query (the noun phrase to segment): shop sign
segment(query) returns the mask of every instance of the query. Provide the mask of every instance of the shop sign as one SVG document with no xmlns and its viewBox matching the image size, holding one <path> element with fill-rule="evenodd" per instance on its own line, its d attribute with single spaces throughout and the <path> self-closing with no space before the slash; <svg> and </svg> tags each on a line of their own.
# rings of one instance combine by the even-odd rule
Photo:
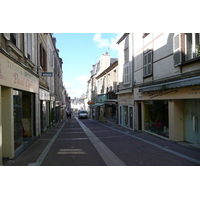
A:
<svg viewBox="0 0 200 200">
<path fill-rule="evenodd" d="M 41 89 L 39 89 L 39 99 L 42 100 L 50 101 L 50 93 L 48 91 Z"/>
<path fill-rule="evenodd" d="M 52 77 L 53 76 L 53 72 L 42 72 L 42 76 L 48 77 Z"/>
<path fill-rule="evenodd" d="M 200 85 L 193 85 L 191 86 L 187 86 L 185 87 L 168 89 L 158 90 L 146 92 L 139 92 L 139 89 L 137 88 L 134 89 L 134 100 L 154 100 L 159 99 L 157 100 L 172 99 L 184 99 L 199 98 L 200 94 Z"/>
<path fill-rule="evenodd" d="M 107 96 L 108 95 L 98 95 L 97 97 L 97 101 L 98 103 L 103 102 L 108 99 Z"/>
<path fill-rule="evenodd" d="M 119 104 L 128 105 L 132 105 L 133 103 L 133 95 L 131 94 L 132 95 L 125 94 L 127 95 L 118 95 L 118 100 Z"/>
<path fill-rule="evenodd" d="M 0 85 L 2 85 L 18 89 L 35 93 L 38 93 L 39 83 L 39 79 L 30 73 L 2 54 L 0 54 Z"/>
<path fill-rule="evenodd" d="M 88 105 L 93 105 L 95 103 L 93 102 L 87 102 Z"/>
</svg>

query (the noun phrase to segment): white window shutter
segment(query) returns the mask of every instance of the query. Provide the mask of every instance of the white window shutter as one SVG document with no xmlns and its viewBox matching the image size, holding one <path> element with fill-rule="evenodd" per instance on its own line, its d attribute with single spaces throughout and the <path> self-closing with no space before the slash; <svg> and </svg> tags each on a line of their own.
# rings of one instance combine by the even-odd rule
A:
<svg viewBox="0 0 200 200">
<path fill-rule="evenodd" d="M 34 64 L 35 62 L 34 58 L 35 60 L 35 47 L 34 49 L 35 42 L 34 44 L 35 39 L 35 35 L 36 34 L 32 33 L 32 42 L 31 40 L 32 44 L 32 53 L 31 60 Z"/>
<path fill-rule="evenodd" d="M 3 36 L 8 40 L 10 40 L 10 33 L 3 33 Z"/>
<path fill-rule="evenodd" d="M 181 45 L 180 38 L 180 34 L 178 34 L 174 36 L 173 41 L 173 46 L 174 60 L 174 65 L 176 66 L 180 64 L 181 62 L 181 47 L 180 43 Z"/>
<path fill-rule="evenodd" d="M 27 33 L 24 33 L 24 54 L 27 59 Z"/>
<path fill-rule="evenodd" d="M 17 33 L 16 36 L 16 45 L 20 50 L 20 33 Z"/>
</svg>

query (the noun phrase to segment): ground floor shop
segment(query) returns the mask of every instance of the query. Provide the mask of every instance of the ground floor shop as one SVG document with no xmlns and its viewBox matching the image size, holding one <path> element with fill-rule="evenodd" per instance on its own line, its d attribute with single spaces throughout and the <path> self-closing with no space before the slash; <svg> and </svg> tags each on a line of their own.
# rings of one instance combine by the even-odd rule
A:
<svg viewBox="0 0 200 200">
<path fill-rule="evenodd" d="M 49 91 L 39 88 L 39 94 L 40 106 L 40 110 L 41 132 L 45 132 L 50 126 L 50 95 Z"/>
<path fill-rule="evenodd" d="M 117 117 L 118 113 L 118 106 L 117 101 L 113 101 L 109 100 L 111 101 L 105 101 L 105 108 L 104 106 L 105 112 L 105 118 L 111 122 L 116 123 L 118 123 Z"/>
<path fill-rule="evenodd" d="M 136 130 L 141 130 L 146 131 L 150 133 L 162 136 L 169 139 L 173 141 L 184 141 L 188 142 L 192 144 L 200 144 L 200 85 L 196 85 L 192 86 L 182 87 L 173 89 L 168 89 L 156 91 L 139 92 L 138 88 L 135 88 L 134 95 L 135 99 L 136 117 Z"/>
<path fill-rule="evenodd" d="M 5 56 L 0 54 L 0 114 L 0 165 L 2 162 L 2 158 L 7 158 L 12 159 L 21 148 L 32 140 L 40 134 L 38 124 L 40 120 L 36 117 L 39 112 L 38 90 L 39 86 L 39 82 L 37 77 L 33 74 L 27 71 L 22 67 L 17 64 Z"/>
<path fill-rule="evenodd" d="M 118 97 L 118 124 L 129 128 L 134 129 L 134 108 L 133 93 L 124 94 L 119 94 Z"/>
</svg>

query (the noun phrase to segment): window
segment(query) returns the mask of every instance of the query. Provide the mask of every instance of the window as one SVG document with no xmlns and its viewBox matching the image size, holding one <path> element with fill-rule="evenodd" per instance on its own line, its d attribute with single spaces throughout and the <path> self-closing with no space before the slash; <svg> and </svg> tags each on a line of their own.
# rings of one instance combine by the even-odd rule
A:
<svg viewBox="0 0 200 200">
<path fill-rule="evenodd" d="M 124 47 L 124 64 L 128 63 L 129 61 L 129 37 L 126 37 Z"/>
<path fill-rule="evenodd" d="M 124 64 L 125 64 L 129 62 L 129 48 L 127 47 L 124 51 Z"/>
<path fill-rule="evenodd" d="M 27 36 L 28 41 L 27 44 L 28 44 L 27 49 L 27 55 L 30 60 L 32 60 L 32 34 L 28 33 Z"/>
<path fill-rule="evenodd" d="M 16 33 L 10 33 L 10 41 L 14 44 L 16 45 Z"/>
<path fill-rule="evenodd" d="M 44 71 L 48 70 L 47 69 L 47 55 L 45 50 L 44 49 L 42 44 L 40 44 L 40 64 Z"/>
<path fill-rule="evenodd" d="M 152 75 L 152 51 L 150 51 L 145 54 L 144 55 L 144 76 L 147 76 Z"/>
<path fill-rule="evenodd" d="M 13 44 L 19 48 L 20 48 L 20 33 L 3 33 L 3 35 L 6 39 L 11 41 L 12 43 Z"/>
<path fill-rule="evenodd" d="M 124 67 L 124 84 L 129 84 L 130 82 L 130 77 L 129 79 L 130 73 L 130 69 L 128 64 L 127 63 Z"/>
<path fill-rule="evenodd" d="M 197 57 L 200 56 L 200 33 L 186 33 L 185 36 L 185 59 L 186 61 Z"/>
</svg>

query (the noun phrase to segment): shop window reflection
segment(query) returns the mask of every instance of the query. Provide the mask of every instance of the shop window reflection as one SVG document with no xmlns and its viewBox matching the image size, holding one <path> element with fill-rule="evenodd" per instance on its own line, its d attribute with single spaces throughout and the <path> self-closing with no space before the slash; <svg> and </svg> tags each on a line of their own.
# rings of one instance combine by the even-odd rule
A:
<svg viewBox="0 0 200 200">
<path fill-rule="evenodd" d="M 156 100 L 157 101 L 145 101 L 145 114 L 144 112 L 145 120 L 145 130 L 152 132 L 165 137 L 168 137 L 168 127 L 169 129 L 168 122 L 168 101 L 163 101 L 165 100 L 160 101 Z"/>
</svg>

